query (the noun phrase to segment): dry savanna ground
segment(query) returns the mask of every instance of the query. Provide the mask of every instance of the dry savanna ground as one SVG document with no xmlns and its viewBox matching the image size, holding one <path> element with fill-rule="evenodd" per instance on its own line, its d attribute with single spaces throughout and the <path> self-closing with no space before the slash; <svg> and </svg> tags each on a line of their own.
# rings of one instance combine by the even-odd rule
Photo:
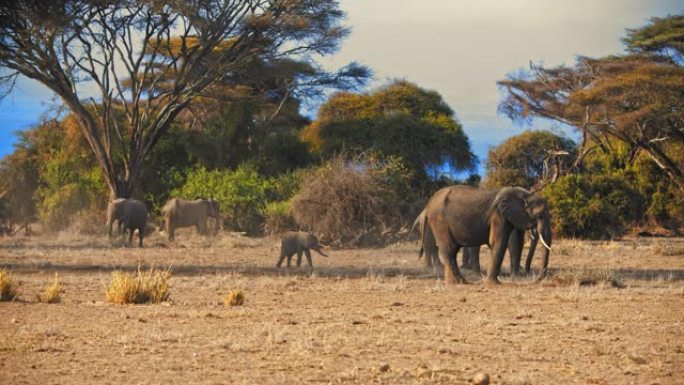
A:
<svg viewBox="0 0 684 385">
<path fill-rule="evenodd" d="M 490 374 L 492 384 L 684 384 L 684 239 L 641 239 L 613 242 L 558 241 L 554 246 L 550 263 L 556 276 L 534 285 L 529 278 L 515 279 L 504 277 L 501 287 L 485 288 L 473 272 L 467 276 L 473 284 L 446 287 L 416 259 L 417 243 L 406 243 L 382 249 L 329 250 L 330 259 L 314 255 L 315 269 L 274 269 L 279 247 L 277 239 L 252 239 L 226 233 L 209 240 L 182 231 L 172 245 L 153 235 L 144 249 L 117 247 L 101 237 L 80 237 L 66 233 L 50 236 L 4 238 L 0 242 L 0 266 L 10 269 L 18 286 L 19 301 L 0 303 L 0 384 L 79 384 L 84 383 L 131 384 L 266 384 L 297 383 L 466 384 L 479 372 Z M 139 264 L 172 269 L 170 301 L 155 305 L 116 305 L 105 302 L 105 292 L 115 269 L 134 271 Z M 63 285 L 61 304 L 42 304 L 35 298 L 56 275 Z M 224 306 L 224 298 L 234 288 L 245 294 L 244 306 Z M 598 284 L 586 284 L 587 277 L 598 277 Z"/>
</svg>

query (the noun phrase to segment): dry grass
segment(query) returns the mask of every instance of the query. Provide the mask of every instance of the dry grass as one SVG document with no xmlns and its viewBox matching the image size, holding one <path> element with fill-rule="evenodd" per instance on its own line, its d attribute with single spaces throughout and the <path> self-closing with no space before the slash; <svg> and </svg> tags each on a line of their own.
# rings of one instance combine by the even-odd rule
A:
<svg viewBox="0 0 684 385">
<path fill-rule="evenodd" d="M 226 306 L 240 306 L 244 304 L 245 296 L 243 292 L 239 290 L 233 288 L 227 296 L 224 302 Z"/>
<path fill-rule="evenodd" d="M 36 296 L 38 300 L 43 303 L 49 303 L 49 304 L 61 302 L 62 285 L 57 274 L 56 273 L 53 282 L 45 286 L 44 291 L 40 294 Z"/>
<path fill-rule="evenodd" d="M 330 250 L 330 258 L 318 258 L 313 271 L 303 269 L 277 270 L 273 267 L 280 248 L 276 241 L 265 238 L 244 240 L 222 232 L 208 248 L 193 230 L 168 247 L 110 248 L 106 238 L 64 244 L 51 238 L 0 238 L 0 263 L 15 275 L 21 292 L 40 293 L 57 273 L 68 294 L 63 294 L 61 305 L 51 306 L 13 302 L 0 304 L 0 384 L 45 383 L 85 383 L 102 384 L 158 383 L 180 385 L 191 383 L 276 384 L 290 383 L 411 384 L 468 384 L 480 372 L 490 374 L 490 384 L 680 384 L 684 357 L 681 321 L 684 317 L 684 259 L 653 253 L 654 244 L 673 249 L 684 247 L 684 239 L 630 242 L 600 243 L 561 240 L 553 245 L 566 249 L 566 255 L 551 255 L 550 272 L 575 276 L 563 286 L 553 283 L 553 276 L 539 284 L 530 277 L 504 280 L 498 287 L 484 286 L 477 276 L 468 277 L 471 285 L 446 285 L 417 259 L 417 241 L 380 249 Z M 173 302 L 147 306 L 116 306 L 106 303 L 103 295 L 112 280 L 112 265 L 134 276 L 138 266 L 164 268 L 173 264 Z M 231 289 L 249 293 L 249 303 L 234 307 L 224 304 Z M 628 287 L 618 290 L 603 282 L 615 279 L 623 280 Z M 596 286 L 579 285 L 593 275 Z M 532 268 L 538 273 L 541 263 L 537 257 Z M 485 267 L 489 253 L 483 253 Z"/>
<path fill-rule="evenodd" d="M 14 279 L 10 272 L 6 269 L 0 269 L 0 301 L 11 301 L 17 298 L 17 294 Z"/>
<path fill-rule="evenodd" d="M 562 269 L 549 278 L 552 283 L 557 286 L 585 286 L 601 284 L 607 284 L 613 287 L 624 288 L 625 286 L 620 276 L 610 269 L 589 269 L 585 267 L 576 268 Z"/>
<path fill-rule="evenodd" d="M 171 276 L 170 270 L 158 270 L 153 267 L 144 272 L 139 265 L 137 272 L 132 274 L 121 271 L 114 271 L 112 275 L 112 281 L 106 293 L 107 302 L 113 303 L 124 304 L 160 303 L 166 301 L 170 297 L 169 286 L 169 280 Z"/>
</svg>

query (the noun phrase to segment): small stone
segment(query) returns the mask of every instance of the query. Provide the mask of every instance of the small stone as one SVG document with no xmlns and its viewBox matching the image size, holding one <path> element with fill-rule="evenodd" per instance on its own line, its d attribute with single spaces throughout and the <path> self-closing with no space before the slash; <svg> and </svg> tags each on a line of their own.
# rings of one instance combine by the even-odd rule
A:
<svg viewBox="0 0 684 385">
<path fill-rule="evenodd" d="M 475 385 L 489 385 L 490 377 L 488 374 L 480 372 L 475 375 L 472 380 L 472 384 Z"/>
<path fill-rule="evenodd" d="M 378 369 L 379 369 L 380 372 L 388 372 L 390 369 L 390 365 L 388 363 L 384 363 L 380 365 Z"/>
<path fill-rule="evenodd" d="M 17 323 L 17 322 L 16 318 L 12 318 L 10 321 L 10 323 Z"/>
</svg>

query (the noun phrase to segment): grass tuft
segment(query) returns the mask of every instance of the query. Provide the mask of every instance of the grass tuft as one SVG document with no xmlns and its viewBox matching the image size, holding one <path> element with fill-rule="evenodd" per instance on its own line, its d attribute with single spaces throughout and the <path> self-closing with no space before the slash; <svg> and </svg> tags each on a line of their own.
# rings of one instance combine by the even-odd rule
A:
<svg viewBox="0 0 684 385">
<path fill-rule="evenodd" d="M 561 270 L 550 277 L 551 282 L 558 286 L 586 286 L 602 284 L 608 284 L 613 287 L 624 288 L 625 286 L 618 274 L 611 270 L 607 269 L 572 268 Z"/>
<path fill-rule="evenodd" d="M 17 296 L 14 279 L 8 270 L 3 268 L 4 269 L 0 269 L 0 301 L 13 301 Z"/>
<path fill-rule="evenodd" d="M 128 304 L 159 303 L 166 301 L 170 297 L 169 286 L 169 282 L 171 275 L 170 270 L 160 271 L 153 267 L 146 271 L 142 270 L 140 266 L 135 274 L 118 271 L 113 271 L 112 281 L 109 288 L 106 293 L 107 302 L 121 304 Z"/>
<path fill-rule="evenodd" d="M 228 306 L 240 306 L 244 304 L 245 296 L 243 292 L 239 290 L 235 289 L 232 289 L 228 295 L 225 300 L 225 305 Z"/>
<path fill-rule="evenodd" d="M 61 302 L 61 298 L 62 286 L 61 282 L 60 282 L 57 274 L 55 274 L 55 280 L 50 284 L 46 285 L 43 292 L 37 296 L 39 301 L 43 303 L 57 303 Z"/>
</svg>

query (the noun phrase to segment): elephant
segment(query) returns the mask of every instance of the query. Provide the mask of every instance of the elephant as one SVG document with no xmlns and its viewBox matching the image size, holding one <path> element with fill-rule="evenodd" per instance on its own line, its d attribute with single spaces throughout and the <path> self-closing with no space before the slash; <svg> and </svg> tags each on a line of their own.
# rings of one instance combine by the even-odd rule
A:
<svg viewBox="0 0 684 385">
<path fill-rule="evenodd" d="M 176 198 L 172 198 L 166 202 L 162 208 L 163 226 L 167 232 L 169 241 L 174 241 L 175 229 L 179 227 L 186 227 L 195 226 L 199 234 L 203 235 L 207 235 L 207 219 L 212 218 L 216 220 L 217 224 L 214 232 L 214 236 L 218 231 L 220 220 L 220 212 L 218 202 L 212 199 L 205 199 L 187 200 Z"/>
<path fill-rule="evenodd" d="M 143 240 L 147 226 L 147 208 L 141 201 L 134 199 L 119 198 L 109 203 L 107 213 L 107 233 L 111 239 L 113 222 L 117 220 L 117 232 L 122 235 L 129 230 L 129 237 L 128 242 L 131 243 L 134 231 L 138 229 L 139 247 L 143 247 Z"/>
<path fill-rule="evenodd" d="M 324 257 L 329 257 L 324 253 L 323 253 L 316 237 L 312 234 L 308 232 L 301 232 L 289 232 L 284 234 L 281 241 L 281 253 L 278 261 L 276 264 L 276 268 L 280 268 L 283 261 L 287 257 L 287 266 L 290 267 L 292 257 L 296 252 L 297 256 L 297 266 L 300 267 L 303 252 L 306 256 L 309 267 L 313 268 L 310 250 L 311 248 Z"/>
<path fill-rule="evenodd" d="M 519 265 L 519 260 L 522 249 L 522 238 L 526 230 L 531 230 L 534 237 L 530 249 L 536 248 L 536 239 L 540 240 L 545 248 L 542 259 L 542 268 L 539 279 L 546 275 L 552 239 L 549 208 L 546 200 L 538 194 L 519 187 L 508 187 L 498 190 L 486 190 L 459 185 L 446 187 L 439 190 L 431 197 L 426 206 L 426 219 L 423 223 L 421 243 L 425 243 L 428 226 L 433 234 L 438 251 L 439 258 L 445 267 L 445 282 L 450 284 L 455 283 L 467 283 L 460 273 L 456 260 L 457 252 L 463 247 L 479 246 L 485 244 L 490 246 L 492 256 L 485 280 L 486 284 L 500 284 L 498 278 L 505 251 L 510 245 L 513 249 L 511 253 L 513 266 Z M 526 269 L 532 260 L 529 254 Z M 514 241 L 510 242 L 511 233 L 514 233 Z"/>
<path fill-rule="evenodd" d="M 420 260 L 425 253 L 425 267 L 432 267 L 436 271 L 441 270 L 443 266 L 439 259 L 437 246 L 431 230 L 428 226 L 423 227 L 423 223 L 425 220 L 426 210 L 424 209 L 415 220 L 411 229 L 409 235 L 413 232 L 415 228 L 421 229 L 425 228 L 426 233 L 424 239 L 421 231 L 420 235 L 423 240 L 419 254 L 419 258 Z M 479 253 L 479 247 L 464 247 L 462 268 L 469 269 L 479 273 L 480 272 Z"/>
<path fill-rule="evenodd" d="M 510 259 L 510 270 L 512 275 L 520 275 L 520 259 L 522 251 L 524 247 L 524 233 L 518 230 L 514 230 L 509 237 L 508 244 L 508 248 Z M 464 247 L 464 251 L 462 268 L 467 268 L 476 271 L 480 271 L 479 255 L 481 246 L 475 247 Z M 532 235 L 532 242 L 528 252 L 525 271 L 527 275 L 530 271 L 531 261 L 534 255 L 538 240 L 535 229 L 531 229 Z"/>
</svg>

